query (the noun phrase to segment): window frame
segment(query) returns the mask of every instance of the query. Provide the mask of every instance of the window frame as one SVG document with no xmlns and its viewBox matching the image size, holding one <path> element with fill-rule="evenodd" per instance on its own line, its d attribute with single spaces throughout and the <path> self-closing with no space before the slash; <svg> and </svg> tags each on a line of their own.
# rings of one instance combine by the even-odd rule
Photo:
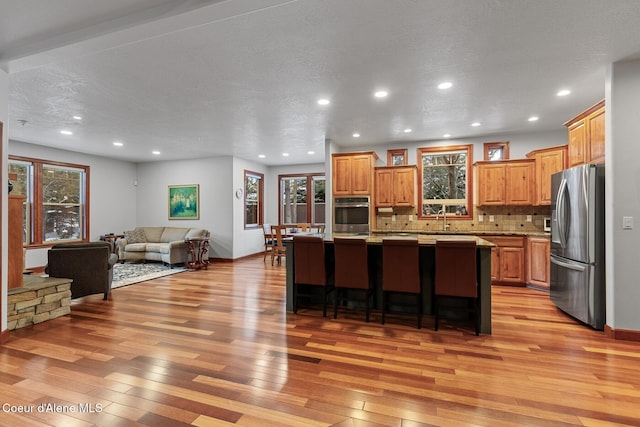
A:
<svg viewBox="0 0 640 427">
<path fill-rule="evenodd" d="M 326 217 L 325 219 L 325 223 L 317 223 L 313 222 L 314 217 L 313 213 L 315 204 L 315 192 L 311 198 L 311 204 L 309 201 L 309 189 L 314 189 L 313 185 L 314 177 L 316 178 L 320 176 L 325 178 L 325 208 L 327 199 L 326 188 L 326 173 L 303 173 L 301 174 L 284 174 L 278 175 L 278 223 L 283 225 L 282 210 L 282 190 L 281 192 L 282 179 L 301 178 L 306 178 L 307 192 L 307 197 L 306 210 L 308 221 L 303 221 L 311 223 L 312 226 L 316 226 L 322 224 L 326 225 Z"/>
<path fill-rule="evenodd" d="M 467 215 L 455 215 L 455 220 L 468 220 L 473 219 L 473 151 L 474 147 L 473 144 L 467 144 L 465 145 L 426 147 L 421 147 L 417 149 L 418 179 L 419 179 L 418 192 L 419 201 L 418 205 L 417 214 L 418 219 L 428 220 L 436 218 L 438 215 L 431 214 L 427 215 L 422 215 L 422 209 L 424 197 L 423 190 L 424 174 L 422 157 L 424 153 L 436 154 L 440 153 L 460 151 L 466 151 L 466 193 Z"/>
<path fill-rule="evenodd" d="M 493 161 L 508 160 L 510 159 L 509 146 L 509 141 L 504 141 L 500 142 L 488 142 L 484 143 L 484 161 Z M 499 159 L 493 160 L 489 158 L 489 151 L 495 148 L 500 148 L 502 151 L 503 157 Z"/>
<path fill-rule="evenodd" d="M 8 155 L 8 164 L 14 162 L 29 163 L 33 169 L 32 172 L 32 179 L 30 191 L 25 201 L 28 211 L 28 219 L 30 226 L 27 230 L 29 235 L 28 241 L 24 243 L 24 248 L 29 248 L 50 247 L 58 243 L 75 242 L 88 242 L 90 234 L 90 166 L 21 156 Z M 46 166 L 74 169 L 82 171 L 84 180 L 81 191 L 81 199 L 85 202 L 80 204 L 80 214 L 83 219 L 80 225 L 81 235 L 81 239 L 63 239 L 52 241 L 47 241 L 44 237 L 44 218 L 43 183 L 43 171 Z"/>
<path fill-rule="evenodd" d="M 243 188 L 243 217 L 244 229 L 247 230 L 262 228 L 264 220 L 264 174 L 259 172 L 252 171 L 244 169 Z M 250 176 L 259 179 L 258 189 L 257 206 L 257 224 L 247 224 L 247 214 L 246 216 L 247 208 L 247 178 Z"/>
</svg>

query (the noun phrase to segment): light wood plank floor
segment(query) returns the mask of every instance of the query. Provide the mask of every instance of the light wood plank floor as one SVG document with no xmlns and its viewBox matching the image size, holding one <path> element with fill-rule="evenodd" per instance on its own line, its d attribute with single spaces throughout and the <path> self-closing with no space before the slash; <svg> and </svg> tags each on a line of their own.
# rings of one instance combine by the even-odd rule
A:
<svg viewBox="0 0 640 427">
<path fill-rule="evenodd" d="M 284 267 L 262 262 L 262 256 L 230 263 L 214 263 L 208 271 L 187 272 L 114 290 L 110 301 L 103 302 L 99 294 L 74 301 L 71 315 L 11 333 L 9 341 L 0 349 L 0 425 L 5 426 L 134 426 L 227 425 L 250 426 L 472 426 L 589 426 L 640 425 L 640 343 L 612 340 L 558 312 L 544 292 L 523 288 L 493 287 L 493 335 L 476 337 L 468 325 L 444 324 L 439 332 L 432 331 L 433 319 L 426 315 L 423 330 L 415 329 L 413 316 L 390 316 L 385 326 L 379 325 L 380 315 L 374 311 L 370 324 L 364 323 L 364 313 L 340 311 L 337 320 L 321 317 L 321 310 L 301 309 L 297 315 L 284 312 Z"/>
</svg>

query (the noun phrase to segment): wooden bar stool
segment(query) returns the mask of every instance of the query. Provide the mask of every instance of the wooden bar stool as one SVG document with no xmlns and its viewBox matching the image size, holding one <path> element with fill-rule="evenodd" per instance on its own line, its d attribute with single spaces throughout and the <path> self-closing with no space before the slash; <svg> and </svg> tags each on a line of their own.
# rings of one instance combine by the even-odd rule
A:
<svg viewBox="0 0 640 427">
<path fill-rule="evenodd" d="M 334 309 L 334 319 L 337 318 L 338 304 L 348 302 L 360 302 L 365 304 L 365 320 L 369 323 L 370 302 L 373 291 L 371 284 L 369 272 L 367 243 L 365 239 L 359 238 L 334 238 L 335 264 L 335 287 L 336 291 Z M 362 294 L 360 298 L 348 295 L 350 290 Z"/>
<path fill-rule="evenodd" d="M 422 289 L 420 277 L 419 248 L 418 239 L 395 239 L 385 238 L 382 242 L 383 249 L 382 264 L 382 324 L 385 324 L 385 316 L 389 302 L 389 298 L 390 294 L 407 294 L 415 296 L 415 302 L 417 317 L 417 328 L 421 329 L 422 309 Z M 398 303 L 395 305 L 407 305 Z"/>
<path fill-rule="evenodd" d="M 316 295 L 312 293 L 305 294 L 300 292 L 300 285 L 309 285 L 322 288 L 323 308 L 323 317 L 326 317 L 328 294 L 335 288 L 330 282 L 330 278 L 327 272 L 324 241 L 321 237 L 313 236 L 293 236 L 294 254 L 294 265 L 293 312 L 297 313 L 300 297 L 311 297 Z"/>
<path fill-rule="evenodd" d="M 467 240 L 436 240 L 435 278 L 435 297 L 434 301 L 435 321 L 435 328 L 437 332 L 442 309 L 452 312 L 460 311 L 474 314 L 475 335 L 479 335 L 480 325 L 480 316 L 478 292 L 476 242 Z M 469 302 L 466 306 L 452 303 L 457 299 L 465 299 Z"/>
</svg>

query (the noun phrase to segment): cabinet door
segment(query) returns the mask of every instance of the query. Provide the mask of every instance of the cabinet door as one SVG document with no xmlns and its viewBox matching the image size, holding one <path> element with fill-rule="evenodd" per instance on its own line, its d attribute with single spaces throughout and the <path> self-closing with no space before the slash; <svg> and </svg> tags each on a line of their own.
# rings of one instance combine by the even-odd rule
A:
<svg viewBox="0 0 640 427">
<path fill-rule="evenodd" d="M 518 247 L 502 247 L 500 250 L 500 279 L 502 282 L 517 283 L 521 284 L 525 282 L 524 269 L 524 248 Z"/>
<path fill-rule="evenodd" d="M 477 164 L 478 200 L 478 205 L 482 206 L 493 205 L 504 205 L 506 201 L 505 192 L 505 164 Z"/>
<path fill-rule="evenodd" d="M 491 281 L 496 282 L 500 280 L 500 264 L 499 247 L 491 247 Z"/>
<path fill-rule="evenodd" d="M 535 166 L 532 161 L 527 163 L 516 163 L 506 165 L 506 205 L 533 205 L 535 193 L 533 185 L 534 179 Z"/>
<path fill-rule="evenodd" d="M 605 110 L 603 108 L 590 115 L 588 119 L 589 145 L 589 163 L 604 163 L 605 159 Z"/>
<path fill-rule="evenodd" d="M 538 154 L 535 159 L 536 163 L 536 171 L 537 193 L 536 199 L 538 205 L 551 205 L 551 176 L 556 173 L 565 169 L 565 149 L 559 149 Z"/>
<path fill-rule="evenodd" d="M 569 135 L 568 150 L 569 154 L 568 162 L 570 167 L 586 163 L 586 140 L 585 121 L 583 120 L 571 125 L 568 130 Z"/>
<path fill-rule="evenodd" d="M 527 251 L 528 255 L 527 264 L 527 283 L 543 287 L 547 289 L 549 288 L 550 275 L 550 243 L 549 239 L 543 238 L 530 238 L 527 239 Z"/>
<path fill-rule="evenodd" d="M 375 173 L 375 207 L 389 207 L 393 206 L 393 174 L 391 169 L 377 169 Z"/>
<path fill-rule="evenodd" d="M 351 157 L 351 194 L 358 195 L 367 195 L 371 194 L 372 168 L 371 155 L 355 155 Z"/>
<path fill-rule="evenodd" d="M 346 195 L 350 195 L 351 189 L 350 185 L 351 181 L 351 157 L 345 156 L 333 157 L 333 194 L 342 196 Z"/>
<path fill-rule="evenodd" d="M 416 205 L 415 200 L 415 195 L 416 167 L 399 167 L 393 170 L 393 185 L 392 196 L 395 206 L 401 206 L 412 207 Z"/>
</svg>

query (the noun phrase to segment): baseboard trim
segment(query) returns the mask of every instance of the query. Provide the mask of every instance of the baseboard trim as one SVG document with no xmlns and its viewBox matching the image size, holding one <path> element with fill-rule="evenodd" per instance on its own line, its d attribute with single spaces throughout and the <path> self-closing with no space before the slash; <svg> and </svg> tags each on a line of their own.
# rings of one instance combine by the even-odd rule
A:
<svg viewBox="0 0 640 427">
<path fill-rule="evenodd" d="M 213 262 L 232 263 L 238 261 L 256 257 L 260 257 L 264 256 L 264 252 L 260 252 L 258 253 L 250 254 L 245 256 L 233 259 L 231 258 L 209 258 L 210 261 Z"/>
<path fill-rule="evenodd" d="M 611 328 L 609 325 L 605 325 L 604 332 L 607 337 L 619 340 L 633 341 L 640 342 L 640 331 L 633 330 L 615 329 Z"/>
</svg>

